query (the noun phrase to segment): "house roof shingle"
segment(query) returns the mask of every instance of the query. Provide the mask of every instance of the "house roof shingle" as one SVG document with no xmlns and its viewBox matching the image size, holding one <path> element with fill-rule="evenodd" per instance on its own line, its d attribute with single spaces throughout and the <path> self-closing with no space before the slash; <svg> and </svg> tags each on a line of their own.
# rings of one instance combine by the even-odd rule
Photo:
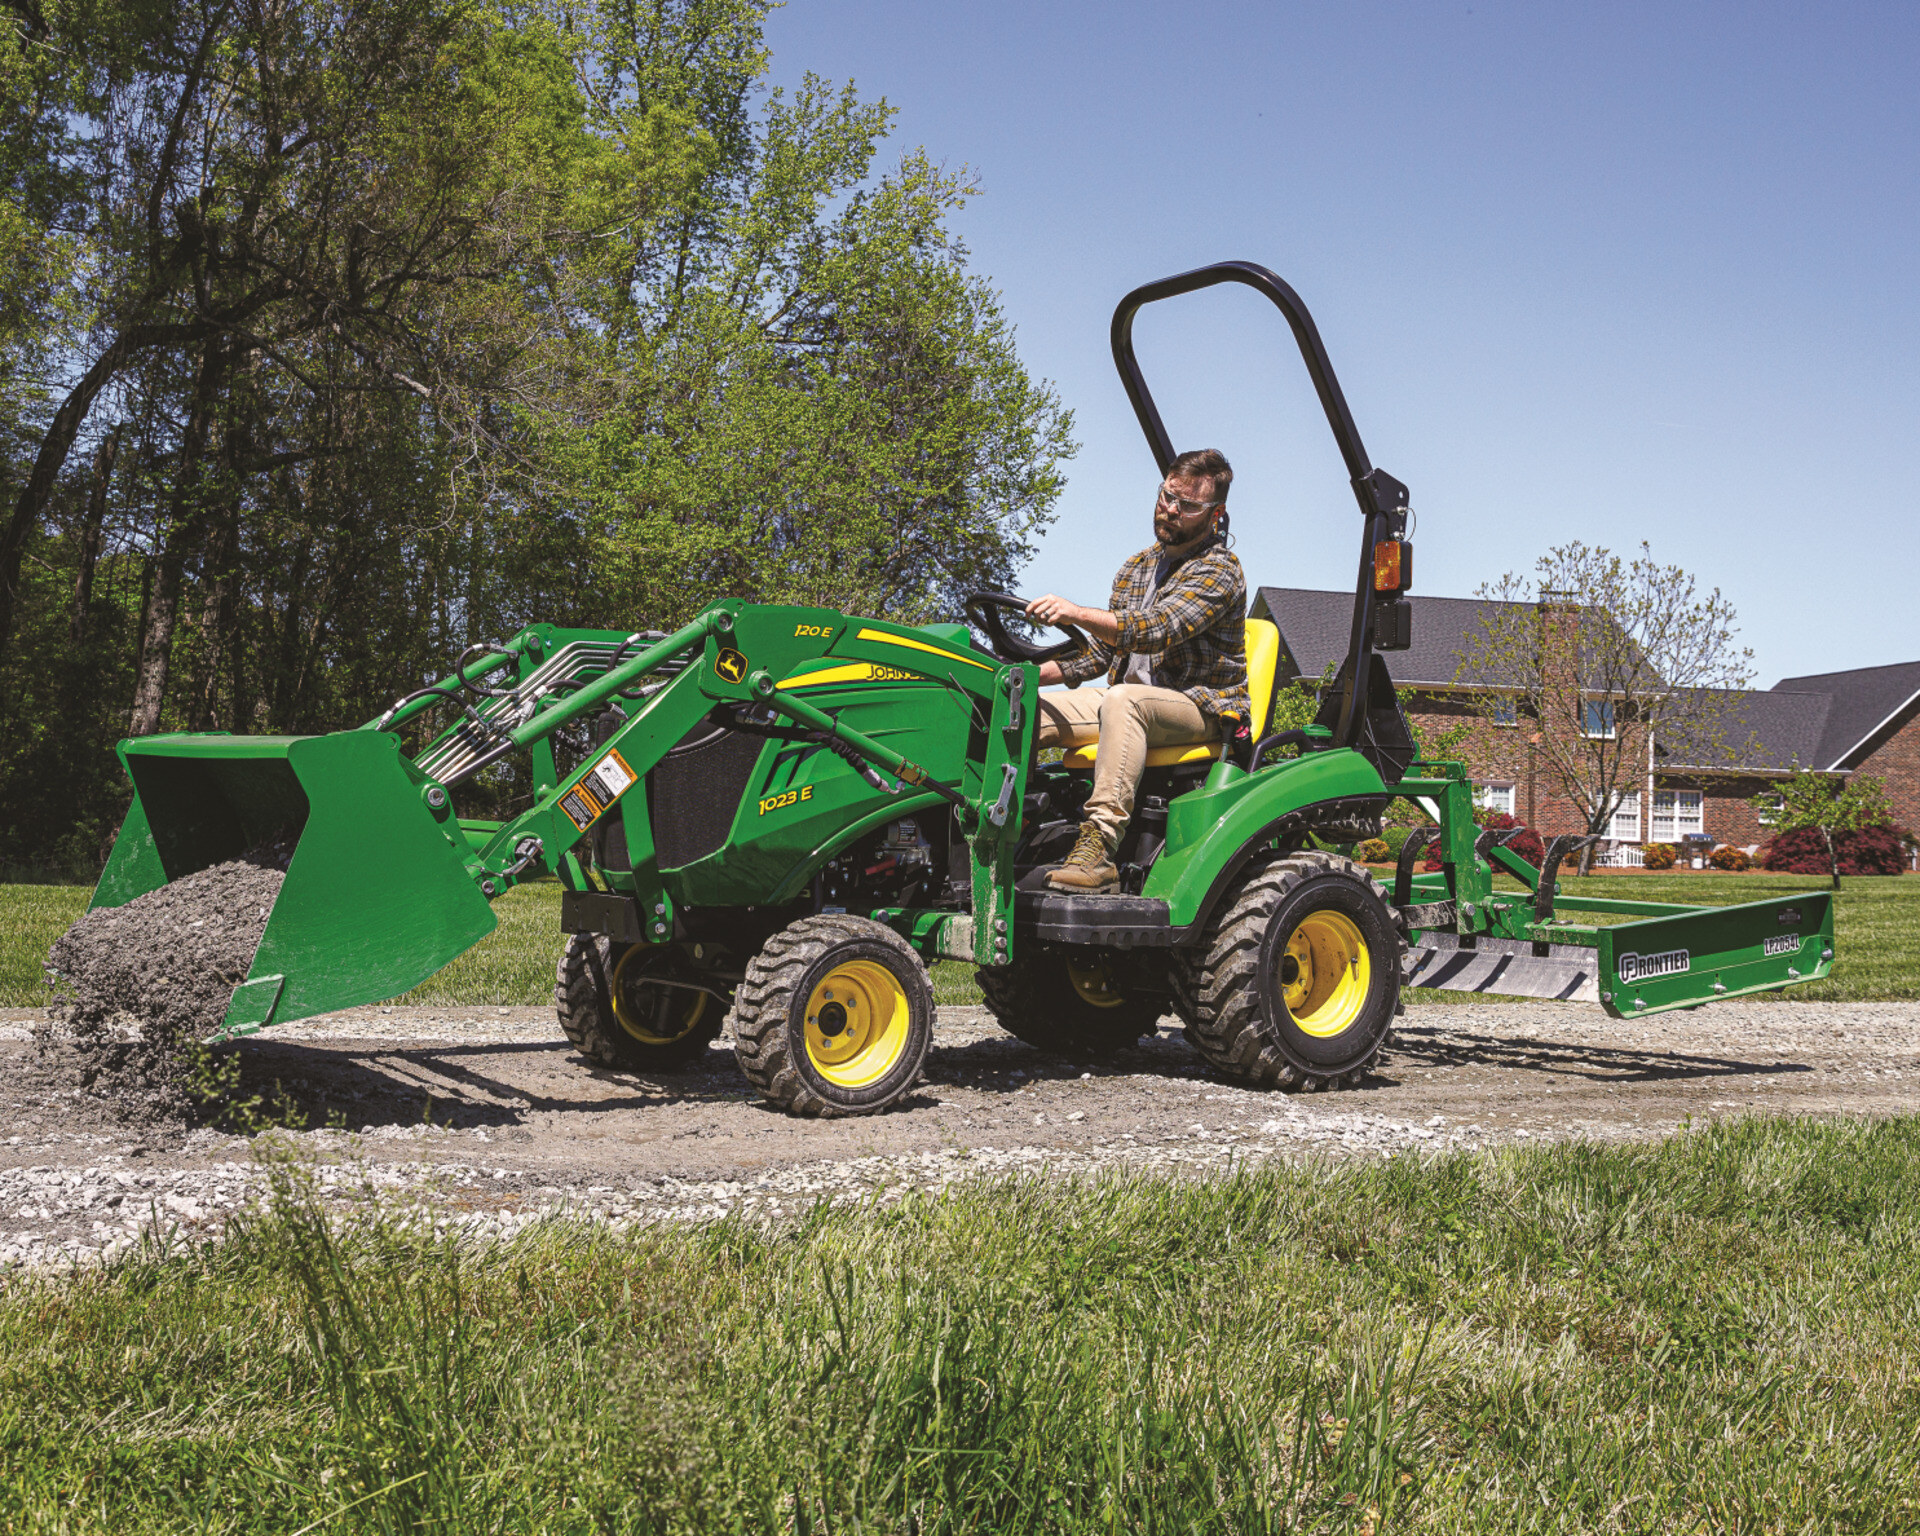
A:
<svg viewBox="0 0 1920 1536">
<path fill-rule="evenodd" d="M 1657 747 L 1659 762 L 1670 767 L 1787 769 L 1825 766 L 1817 761 L 1820 738 L 1828 717 L 1830 697 L 1820 693 L 1785 692 L 1777 690 L 1742 692 L 1719 721 L 1717 728 L 1696 735 L 1677 722 L 1664 729 Z"/>
<path fill-rule="evenodd" d="M 1846 760 L 1853 759 L 1876 729 L 1920 697 L 1920 661 L 1790 678 L 1776 684 L 1773 693 L 1817 693 L 1829 696 L 1832 702 L 1814 756 L 1822 769 L 1837 769 L 1854 765 Z"/>
<path fill-rule="evenodd" d="M 1298 676 L 1316 681 L 1330 669 L 1337 671 L 1347 655 L 1354 601 L 1353 593 L 1270 587 L 1259 587 L 1249 617 L 1272 617 L 1282 634 L 1282 681 Z M 1467 654 L 1471 637 L 1483 632 L 1481 614 L 1494 604 L 1482 600 L 1420 596 L 1414 598 L 1413 646 L 1408 651 L 1391 654 L 1387 659 L 1394 681 L 1401 686 L 1453 686 L 1462 656 Z"/>
</svg>

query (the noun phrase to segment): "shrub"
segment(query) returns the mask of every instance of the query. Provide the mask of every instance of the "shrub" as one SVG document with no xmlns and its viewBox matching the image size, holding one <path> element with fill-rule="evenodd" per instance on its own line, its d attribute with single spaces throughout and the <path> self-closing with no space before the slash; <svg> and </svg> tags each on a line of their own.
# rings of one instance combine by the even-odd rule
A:
<svg viewBox="0 0 1920 1536">
<path fill-rule="evenodd" d="M 1394 856 L 1387 842 L 1379 838 L 1373 838 L 1360 843 L 1355 851 L 1355 857 L 1364 863 L 1375 864 L 1387 862 Z"/>
<path fill-rule="evenodd" d="M 1890 875 L 1904 872 L 1907 861 L 1905 837 L 1900 828 L 1884 824 L 1841 834 L 1835 839 L 1840 875 Z M 1763 850 L 1762 866 L 1770 871 L 1823 876 L 1832 871 L 1825 839 L 1817 828 L 1803 828 L 1779 834 Z"/>
<path fill-rule="evenodd" d="M 1523 828 L 1518 834 L 1506 843 L 1506 847 L 1537 868 L 1545 861 L 1545 845 L 1537 832 L 1525 827 L 1515 817 L 1501 812 L 1485 813 L 1477 819 L 1483 829 L 1502 832 L 1515 828 Z M 1435 872 L 1441 869 L 1442 863 L 1439 854 L 1439 844 L 1437 840 L 1430 847 L 1422 867 L 1425 872 Z"/>
<path fill-rule="evenodd" d="M 1677 850 L 1673 845 L 1662 843 L 1649 843 L 1643 846 L 1643 867 L 1652 870 L 1661 870 L 1670 869 L 1676 864 Z"/>
<path fill-rule="evenodd" d="M 1745 850 L 1732 845 L 1722 845 L 1715 848 L 1709 857 L 1709 861 L 1714 869 L 1731 872 L 1744 872 L 1750 868 L 1751 860 Z"/>
</svg>

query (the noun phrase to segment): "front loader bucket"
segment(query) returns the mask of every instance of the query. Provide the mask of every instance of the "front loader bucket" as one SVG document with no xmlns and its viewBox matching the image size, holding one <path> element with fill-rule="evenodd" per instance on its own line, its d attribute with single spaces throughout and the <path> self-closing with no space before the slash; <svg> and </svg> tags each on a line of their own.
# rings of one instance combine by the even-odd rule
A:
<svg viewBox="0 0 1920 1536">
<path fill-rule="evenodd" d="M 122 742 L 120 754 L 136 793 L 91 905 L 112 908 L 176 879 L 286 836 L 294 839 L 292 858 L 246 980 L 235 992 L 218 1037 L 245 1034 L 264 1026 L 396 996 L 421 982 L 495 929 L 496 917 L 465 866 L 465 844 L 449 809 L 437 814 L 424 802 L 421 783 L 407 772 L 394 736 L 366 729 L 312 737 L 156 736 Z"/>
</svg>

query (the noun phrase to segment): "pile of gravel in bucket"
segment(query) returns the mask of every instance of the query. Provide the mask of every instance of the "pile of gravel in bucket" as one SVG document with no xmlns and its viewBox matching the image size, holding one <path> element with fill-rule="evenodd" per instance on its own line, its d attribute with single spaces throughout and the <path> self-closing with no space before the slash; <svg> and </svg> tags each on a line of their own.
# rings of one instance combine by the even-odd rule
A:
<svg viewBox="0 0 1920 1536">
<path fill-rule="evenodd" d="M 38 1035 L 43 1056 L 63 1059 L 73 1087 L 123 1121 L 139 1124 L 192 1120 L 202 1108 L 202 1041 L 222 1022 L 235 989 L 246 977 L 278 894 L 291 848 L 290 841 L 264 844 L 239 858 L 177 879 L 116 908 L 91 910 L 54 943 L 46 968 L 55 992 Z"/>
</svg>

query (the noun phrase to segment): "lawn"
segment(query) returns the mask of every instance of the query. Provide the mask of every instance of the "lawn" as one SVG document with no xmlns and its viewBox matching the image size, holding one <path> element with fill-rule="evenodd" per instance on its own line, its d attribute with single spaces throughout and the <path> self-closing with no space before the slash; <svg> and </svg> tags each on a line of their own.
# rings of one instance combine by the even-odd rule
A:
<svg viewBox="0 0 1920 1536">
<path fill-rule="evenodd" d="M 1836 909 L 1837 945 L 1835 972 L 1826 980 L 1783 995 L 1798 1000 L 1920 999 L 1920 877 L 1847 877 Z M 554 963 L 560 948 L 557 883 L 518 886 L 495 904 L 498 931 L 401 1001 L 445 1005 L 543 1005 L 551 1001 Z M 0 1006 L 34 1006 L 43 999 L 41 962 L 56 937 L 84 910 L 89 892 L 74 886 L 0 885 Z M 1685 874 L 1568 877 L 1562 887 L 1570 894 L 1728 905 L 1794 890 L 1822 888 L 1827 882 L 1807 876 Z M 932 967 L 936 998 L 942 1004 L 979 1002 L 971 965 L 943 961 Z M 1410 991 L 1410 1001 L 1458 1001 L 1457 995 Z M 1520 887 L 1502 876 L 1503 886 Z"/>
<path fill-rule="evenodd" d="M 0 1530 L 144 1531 L 1021 1532 L 1892 1532 L 1920 1525 L 1920 1393 L 1913 1370 L 1920 1302 L 1920 1121 L 1862 1124 L 1748 1120 L 1639 1147 L 1566 1146 L 1442 1160 L 1265 1169 L 1214 1180 L 1031 1181 L 820 1214 L 772 1232 L 735 1223 L 616 1236 L 561 1222 L 489 1249 L 377 1229 L 342 1237 L 297 1205 L 216 1248 L 0 1288 Z"/>
</svg>

